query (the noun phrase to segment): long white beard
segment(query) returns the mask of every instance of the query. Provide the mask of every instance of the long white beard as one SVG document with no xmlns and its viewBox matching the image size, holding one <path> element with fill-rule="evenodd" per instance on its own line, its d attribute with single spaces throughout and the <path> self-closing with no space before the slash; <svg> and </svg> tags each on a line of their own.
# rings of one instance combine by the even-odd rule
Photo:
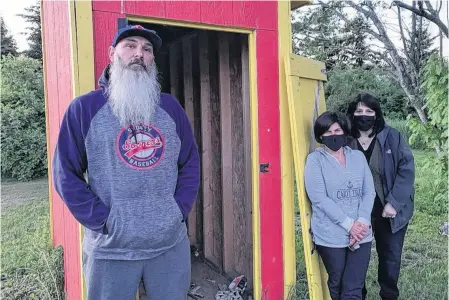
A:
<svg viewBox="0 0 449 300">
<path fill-rule="evenodd" d="M 119 120 L 120 124 L 123 126 L 130 123 L 138 123 L 136 122 L 150 123 L 154 116 L 158 104 L 159 106 L 161 89 L 160 84 L 157 79 L 157 67 L 154 61 L 150 64 L 146 65 L 146 71 L 144 68 L 134 69 L 124 63 L 124 61 L 116 54 L 114 61 L 111 65 L 110 70 L 110 75 L 109 86 L 107 90 L 110 105 L 114 114 Z"/>
</svg>

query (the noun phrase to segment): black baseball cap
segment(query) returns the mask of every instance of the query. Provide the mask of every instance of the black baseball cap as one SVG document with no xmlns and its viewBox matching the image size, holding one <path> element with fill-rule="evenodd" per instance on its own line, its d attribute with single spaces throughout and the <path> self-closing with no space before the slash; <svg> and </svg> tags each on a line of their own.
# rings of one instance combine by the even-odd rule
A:
<svg viewBox="0 0 449 300">
<path fill-rule="evenodd" d="M 151 42 L 153 47 L 154 51 L 158 51 L 160 49 L 162 42 L 161 38 L 157 34 L 154 30 L 147 29 L 140 25 L 128 25 L 119 29 L 116 33 L 113 40 L 112 45 L 114 47 L 123 39 L 127 37 L 134 36 L 139 36 L 144 38 Z"/>
</svg>

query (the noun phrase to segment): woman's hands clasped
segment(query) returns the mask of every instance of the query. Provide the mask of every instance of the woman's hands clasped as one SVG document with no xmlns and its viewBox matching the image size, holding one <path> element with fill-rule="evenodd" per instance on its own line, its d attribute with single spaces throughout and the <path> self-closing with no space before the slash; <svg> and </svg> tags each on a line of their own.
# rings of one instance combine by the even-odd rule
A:
<svg viewBox="0 0 449 300">
<path fill-rule="evenodd" d="M 369 227 L 369 226 L 358 221 L 355 221 L 349 233 L 350 233 L 350 244 L 351 246 L 361 241 L 366 235 L 368 231 Z"/>
</svg>

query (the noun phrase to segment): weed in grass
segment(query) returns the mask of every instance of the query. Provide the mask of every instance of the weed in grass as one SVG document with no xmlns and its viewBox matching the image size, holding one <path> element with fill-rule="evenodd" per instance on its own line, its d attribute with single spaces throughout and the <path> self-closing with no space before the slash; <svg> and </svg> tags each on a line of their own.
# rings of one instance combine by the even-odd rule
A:
<svg viewBox="0 0 449 300">
<path fill-rule="evenodd" d="M 294 186 L 295 208 L 296 213 L 295 216 L 295 235 L 296 257 L 296 283 L 295 287 L 292 287 L 292 291 L 288 300 L 305 300 L 309 298 L 308 291 L 307 273 L 306 268 L 304 256 L 304 250 L 302 236 L 300 217 L 299 213 L 298 192 L 297 187 L 295 182 Z"/>
<path fill-rule="evenodd" d="M 1 298 L 14 300 L 23 299 L 64 299 L 63 286 L 63 255 L 61 247 L 55 248 L 51 245 L 50 240 L 49 208 L 48 199 L 44 198 L 10 208 L 3 213 L 1 227 L 2 231 L 1 240 L 2 247 L 1 260 Z"/>
</svg>

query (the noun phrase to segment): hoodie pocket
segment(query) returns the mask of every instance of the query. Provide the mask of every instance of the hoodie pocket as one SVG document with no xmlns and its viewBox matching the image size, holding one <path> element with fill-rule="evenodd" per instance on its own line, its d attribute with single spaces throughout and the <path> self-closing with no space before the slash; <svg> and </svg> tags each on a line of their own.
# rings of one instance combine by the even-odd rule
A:
<svg viewBox="0 0 449 300">
<path fill-rule="evenodd" d="M 110 248 L 116 248 L 120 247 L 120 241 L 122 240 L 123 232 L 123 228 L 121 225 L 120 213 L 116 211 L 118 210 L 116 205 L 112 205 L 110 212 L 110 213 L 106 222 L 106 226 L 108 231 L 107 235 L 103 241 L 101 246 L 103 247 Z"/>
<path fill-rule="evenodd" d="M 110 211 L 108 217 L 106 221 L 106 225 L 107 233 L 106 235 L 110 235 L 112 232 L 112 220 L 114 212 L 113 211 L 113 205 L 110 209 Z"/>
<path fill-rule="evenodd" d="M 148 198 L 136 199 L 117 199 L 111 209 L 109 217 L 106 223 L 108 233 L 102 241 L 100 247 L 112 249 L 146 249 L 144 250 L 154 249 L 171 245 L 178 238 L 184 224 L 182 223 L 183 217 L 181 210 L 173 196 L 169 196 L 149 199 Z"/>
</svg>

